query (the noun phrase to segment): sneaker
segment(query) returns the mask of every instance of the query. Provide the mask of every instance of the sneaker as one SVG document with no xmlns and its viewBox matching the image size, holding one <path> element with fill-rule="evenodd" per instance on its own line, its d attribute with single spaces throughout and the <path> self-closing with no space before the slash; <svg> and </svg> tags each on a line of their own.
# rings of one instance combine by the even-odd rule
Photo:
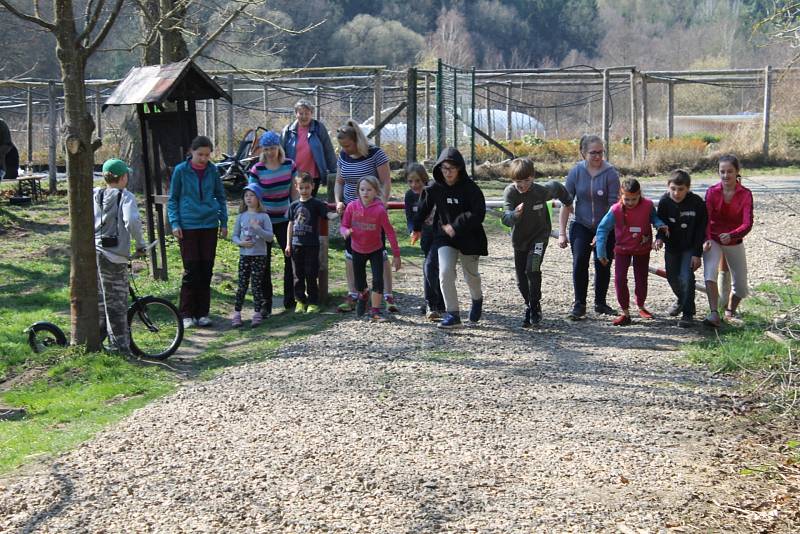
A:
<svg viewBox="0 0 800 534">
<path fill-rule="evenodd" d="M 719 314 L 717 311 L 711 311 L 706 317 L 703 321 L 704 325 L 714 328 L 718 328 L 721 326 L 721 322 Z"/>
<path fill-rule="evenodd" d="M 235 311 L 232 313 L 231 320 L 231 325 L 234 329 L 235 328 L 241 327 L 243 323 L 242 324 L 241 312 L 239 311 Z"/>
<path fill-rule="evenodd" d="M 373 322 L 380 323 L 387 322 L 387 318 L 381 313 L 380 309 L 372 309 L 370 313 L 370 321 Z"/>
<path fill-rule="evenodd" d="M 366 313 L 367 303 L 367 297 L 366 296 L 362 297 L 360 296 L 356 302 L 356 306 L 355 310 L 358 317 L 362 317 Z"/>
<path fill-rule="evenodd" d="M 573 306 L 572 310 L 568 313 L 568 318 L 574 320 L 580 320 L 586 318 L 586 308 L 584 304 L 576 302 Z"/>
<path fill-rule="evenodd" d="M 629 325 L 631 324 L 631 320 L 630 316 L 625 314 L 621 314 L 611 322 L 615 326 L 624 326 Z"/>
<path fill-rule="evenodd" d="M 347 295 L 342 303 L 337 307 L 337 311 L 341 313 L 346 313 L 354 311 L 356 306 L 356 301 L 351 295 Z"/>
<path fill-rule="evenodd" d="M 641 318 L 650 320 L 654 319 L 654 315 L 646 309 L 644 308 L 640 308 L 638 313 Z"/>
<path fill-rule="evenodd" d="M 194 319 L 190 317 L 184 317 L 182 320 L 184 329 L 188 329 L 196 325 L 196 323 Z"/>
<path fill-rule="evenodd" d="M 540 323 L 542 319 L 541 308 L 538 304 L 531 307 L 530 318 L 531 323 L 535 325 Z"/>
<path fill-rule="evenodd" d="M 385 295 L 384 297 L 387 311 L 391 313 L 398 313 L 399 309 L 396 303 L 395 299 L 393 295 Z"/>
<path fill-rule="evenodd" d="M 526 306 L 525 311 L 524 318 L 522 323 L 522 327 L 524 328 L 528 328 L 532 326 L 531 319 L 531 308 Z"/>
<path fill-rule="evenodd" d="M 679 321 L 678 322 L 678 326 L 684 328 L 689 328 L 695 325 L 694 317 L 689 315 L 683 315 Z"/>
<path fill-rule="evenodd" d="M 441 320 L 441 315 L 438 311 L 434 310 L 428 310 L 425 315 L 425 316 L 427 320 L 435 322 Z"/>
<path fill-rule="evenodd" d="M 679 301 L 676 301 L 668 310 L 668 315 L 671 317 L 677 317 L 682 311 L 682 307 Z"/>
<path fill-rule="evenodd" d="M 213 323 L 208 316 L 204 316 L 197 319 L 196 324 L 201 327 L 207 327 L 212 326 Z"/>
<path fill-rule="evenodd" d="M 595 312 L 602 315 L 615 315 L 617 314 L 616 310 L 605 303 L 600 304 L 595 304 L 594 309 Z"/>
<path fill-rule="evenodd" d="M 483 298 L 476 300 L 472 300 L 472 304 L 469 315 L 469 321 L 472 323 L 476 323 L 480 320 L 482 313 L 482 308 Z"/>
<path fill-rule="evenodd" d="M 458 313 L 446 313 L 442 321 L 438 324 L 438 328 L 447 329 L 453 329 L 463 327 L 460 317 Z"/>
<path fill-rule="evenodd" d="M 320 311 L 320 306 L 315 304 L 309 304 L 306 309 L 306 313 L 308 314 L 312 314 L 319 313 Z"/>
<path fill-rule="evenodd" d="M 294 308 L 295 313 L 306 313 L 307 309 L 307 305 L 304 303 L 297 301 Z"/>
<path fill-rule="evenodd" d="M 263 317 L 261 313 L 256 311 L 252 317 L 251 323 L 251 327 L 256 327 L 260 325 L 263 321 Z"/>
</svg>

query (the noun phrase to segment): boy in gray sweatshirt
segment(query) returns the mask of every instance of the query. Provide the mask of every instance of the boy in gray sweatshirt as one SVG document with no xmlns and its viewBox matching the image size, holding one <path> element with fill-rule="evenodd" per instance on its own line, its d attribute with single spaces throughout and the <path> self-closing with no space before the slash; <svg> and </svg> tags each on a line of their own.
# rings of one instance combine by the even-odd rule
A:
<svg viewBox="0 0 800 534">
<path fill-rule="evenodd" d="M 540 322 L 542 317 L 540 301 L 542 280 L 541 267 L 551 230 L 551 221 L 547 201 L 557 199 L 565 206 L 572 205 L 572 198 L 563 185 L 555 181 L 548 182 L 543 185 L 534 183 L 534 164 L 529 158 L 518 158 L 511 162 L 511 178 L 513 182 L 504 191 L 504 209 L 502 219 L 503 224 L 512 228 L 511 232 L 516 276 L 518 288 L 525 302 L 525 313 L 522 326 L 527 327 Z"/>
</svg>

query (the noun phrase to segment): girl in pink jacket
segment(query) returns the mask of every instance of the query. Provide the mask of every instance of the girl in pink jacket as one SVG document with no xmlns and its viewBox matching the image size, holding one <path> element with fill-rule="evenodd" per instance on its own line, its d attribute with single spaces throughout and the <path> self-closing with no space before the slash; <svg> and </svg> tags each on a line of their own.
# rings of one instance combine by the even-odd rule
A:
<svg viewBox="0 0 800 534">
<path fill-rule="evenodd" d="M 385 245 L 383 239 L 383 233 L 389 240 L 393 256 L 393 265 L 395 272 L 401 268 L 400 252 L 395 232 L 389 221 L 388 215 L 383 203 L 378 198 L 381 194 L 381 188 L 376 176 L 365 176 L 358 182 L 358 198 L 348 204 L 343 214 L 340 230 L 345 239 L 350 238 L 352 251 L 355 285 L 358 295 L 356 310 L 358 316 L 364 315 L 369 294 L 367 289 L 366 262 L 370 262 L 372 274 L 372 288 L 370 317 L 372 321 L 379 322 L 386 321 L 380 310 L 383 293 L 383 266 Z"/>
<path fill-rule="evenodd" d="M 704 321 L 708 326 L 719 327 L 721 323 L 719 312 L 719 289 L 717 283 L 717 274 L 721 257 L 725 258 L 732 276 L 733 288 L 728 301 L 725 305 L 725 315 L 727 320 L 736 320 L 736 312 L 739 302 L 748 295 L 746 256 L 742 238 L 752 230 L 753 218 L 753 199 L 751 191 L 740 184 L 740 165 L 738 160 L 733 154 L 720 157 L 718 170 L 721 181 L 706 190 L 706 205 L 708 216 L 706 239 L 703 248 L 704 277 L 710 312 Z"/>
</svg>

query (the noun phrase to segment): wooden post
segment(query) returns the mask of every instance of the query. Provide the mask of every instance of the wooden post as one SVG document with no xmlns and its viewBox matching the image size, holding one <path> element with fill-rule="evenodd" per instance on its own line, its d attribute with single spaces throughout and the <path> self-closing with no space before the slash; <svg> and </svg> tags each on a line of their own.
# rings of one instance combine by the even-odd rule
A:
<svg viewBox="0 0 800 534">
<path fill-rule="evenodd" d="M 382 75 L 381 71 L 375 71 L 374 80 L 373 112 L 373 125 L 376 126 L 380 123 L 381 119 L 382 105 Z M 381 135 L 379 130 L 374 137 L 375 146 L 380 146 L 381 142 Z"/>
<path fill-rule="evenodd" d="M 640 100 L 641 108 L 641 156 L 642 160 L 645 160 L 647 156 L 649 138 L 648 127 L 648 106 L 647 83 L 646 75 L 643 74 L 640 76 L 641 80 L 641 102 Z"/>
<path fill-rule="evenodd" d="M 764 70 L 764 90 L 763 113 L 762 147 L 762 153 L 765 159 L 769 156 L 769 135 L 770 119 L 771 97 L 771 66 L 766 66 Z"/>
<path fill-rule="evenodd" d="M 212 113 L 211 136 L 214 147 L 218 147 L 217 125 L 218 123 L 218 103 L 217 99 L 212 99 Z"/>
<path fill-rule="evenodd" d="M 95 117 L 97 137 L 102 140 L 103 136 L 102 114 L 101 91 L 99 87 L 95 87 Z"/>
<path fill-rule="evenodd" d="M 506 87 L 506 117 L 507 121 L 506 136 L 506 141 L 511 141 L 513 136 L 512 115 L 511 99 L 512 93 L 512 85 L 510 81 Z"/>
<path fill-rule="evenodd" d="M 315 116 L 315 120 L 320 121 L 321 114 L 320 107 L 321 101 L 320 90 L 320 86 L 316 85 L 314 89 L 314 96 Z"/>
<path fill-rule="evenodd" d="M 33 106 L 32 95 L 32 90 L 31 86 L 27 86 L 26 111 L 26 124 L 27 122 L 26 131 L 27 153 L 27 169 L 30 173 L 32 164 L 33 142 L 33 125 L 32 110 Z"/>
<path fill-rule="evenodd" d="M 610 103 L 609 84 L 610 78 L 608 69 L 603 69 L 602 102 L 602 136 L 606 152 L 606 158 L 610 160 Z"/>
<path fill-rule="evenodd" d="M 48 145 L 49 152 L 48 163 L 49 187 L 49 193 L 55 193 L 57 188 L 57 144 L 58 134 L 56 126 L 56 93 L 55 82 L 52 81 L 48 83 L 48 109 L 49 142 Z"/>
<path fill-rule="evenodd" d="M 269 106 L 269 87 L 265 83 L 262 89 L 263 97 L 264 128 L 269 129 L 270 125 Z"/>
<path fill-rule="evenodd" d="M 406 120 L 407 131 L 406 140 L 406 160 L 408 164 L 417 161 L 417 70 L 414 68 L 409 68 L 407 72 L 407 97 Z"/>
<path fill-rule="evenodd" d="M 667 105 L 667 138 L 671 140 L 674 136 L 674 81 L 670 81 L 668 84 Z"/>
<path fill-rule="evenodd" d="M 638 152 L 638 142 L 637 99 L 637 80 L 636 71 L 635 68 L 631 70 L 629 79 L 630 101 L 630 131 L 631 159 L 632 163 L 636 163 Z"/>
<path fill-rule="evenodd" d="M 425 157 L 427 160 L 431 159 L 431 127 L 430 104 L 430 75 L 425 73 L 425 126 L 426 130 L 425 151 Z"/>
<path fill-rule="evenodd" d="M 234 141 L 234 103 L 233 101 L 235 97 L 234 92 L 234 80 L 232 74 L 228 76 L 228 82 L 227 86 L 228 92 L 231 97 L 231 102 L 228 103 L 227 124 L 227 153 L 231 156 L 235 154 Z"/>
<path fill-rule="evenodd" d="M 204 136 L 210 136 L 211 116 L 211 100 L 204 100 Z"/>
<path fill-rule="evenodd" d="M 490 86 L 487 84 L 485 93 L 486 115 L 487 122 L 486 129 L 487 134 L 489 137 L 493 137 L 493 129 L 491 109 L 491 101 Z"/>
<path fill-rule="evenodd" d="M 320 301 L 321 304 L 327 304 L 329 297 L 329 268 L 328 264 L 329 248 L 329 222 L 327 218 L 323 216 L 320 220 L 319 224 L 320 240 L 319 265 L 319 273 L 318 286 Z"/>
</svg>

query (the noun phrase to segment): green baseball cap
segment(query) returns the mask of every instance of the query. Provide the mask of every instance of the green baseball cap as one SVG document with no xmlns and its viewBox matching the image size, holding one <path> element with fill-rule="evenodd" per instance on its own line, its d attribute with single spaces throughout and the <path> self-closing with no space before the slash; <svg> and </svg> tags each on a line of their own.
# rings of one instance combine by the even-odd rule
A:
<svg viewBox="0 0 800 534">
<path fill-rule="evenodd" d="M 109 159 L 103 164 L 102 171 L 104 174 L 109 173 L 117 177 L 120 177 L 131 172 L 131 171 L 125 162 L 119 159 Z"/>
</svg>

